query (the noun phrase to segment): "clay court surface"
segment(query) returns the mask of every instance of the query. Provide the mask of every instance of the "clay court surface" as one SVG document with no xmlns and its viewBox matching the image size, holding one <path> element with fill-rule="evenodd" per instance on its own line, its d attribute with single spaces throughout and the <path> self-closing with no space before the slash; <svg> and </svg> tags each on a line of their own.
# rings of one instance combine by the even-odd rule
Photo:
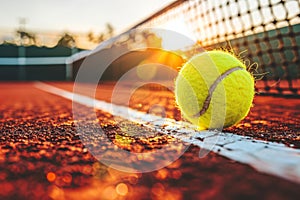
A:
<svg viewBox="0 0 300 200">
<path fill-rule="evenodd" d="M 38 89 L 35 82 L 1 82 L 0 87 L 1 93 L 0 108 L 0 199 L 175 199 L 296 199 L 300 194 L 299 183 L 265 173 L 259 172 L 250 166 L 227 158 L 212 152 L 203 158 L 199 158 L 199 147 L 191 144 L 188 149 L 178 160 L 163 168 L 152 172 L 142 173 L 127 173 L 116 170 L 97 161 L 81 141 L 73 119 L 72 110 L 72 101 Z M 300 99 L 261 96 L 257 95 L 250 113 L 241 123 L 224 131 L 253 138 L 259 140 L 282 143 L 289 148 L 300 149 L 300 122 L 299 118 L 300 110 Z M 123 136 L 112 114 L 97 110 L 98 125 L 104 130 L 108 138 L 119 148 L 139 153 L 153 151 L 162 148 L 167 145 L 169 151 L 176 150 L 181 142 L 169 135 L 156 133 L 150 137 L 143 135 L 134 137 L 135 142 L 130 144 L 119 142 L 117 135 Z M 147 112 L 155 105 L 159 105 L 165 109 L 165 117 L 177 120 L 182 120 L 179 111 L 176 107 L 172 92 L 164 90 L 160 91 L 152 88 L 143 88 L 133 93 L 128 106 L 140 111 Z M 106 83 L 100 86 L 94 96 L 99 100 L 110 101 L 114 83 Z M 47 84 L 72 92 L 73 88 L 73 82 L 47 82 Z M 122 100 L 123 93 L 119 93 L 114 103 L 118 104 L 118 97 Z M 128 122 L 130 126 L 136 126 Z"/>
</svg>

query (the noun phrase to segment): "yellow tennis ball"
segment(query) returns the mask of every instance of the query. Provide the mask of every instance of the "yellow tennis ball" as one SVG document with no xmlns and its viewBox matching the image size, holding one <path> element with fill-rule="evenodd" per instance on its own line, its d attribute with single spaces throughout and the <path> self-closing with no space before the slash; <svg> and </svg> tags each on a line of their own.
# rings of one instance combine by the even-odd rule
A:
<svg viewBox="0 0 300 200">
<path fill-rule="evenodd" d="M 175 92 L 176 102 L 182 113 L 183 117 L 199 127 L 199 129 L 220 129 L 234 125 L 241 121 L 249 112 L 254 96 L 254 78 L 247 70 L 245 64 L 231 53 L 219 50 L 214 50 L 201 53 L 191 58 L 180 70 L 175 82 Z"/>
</svg>

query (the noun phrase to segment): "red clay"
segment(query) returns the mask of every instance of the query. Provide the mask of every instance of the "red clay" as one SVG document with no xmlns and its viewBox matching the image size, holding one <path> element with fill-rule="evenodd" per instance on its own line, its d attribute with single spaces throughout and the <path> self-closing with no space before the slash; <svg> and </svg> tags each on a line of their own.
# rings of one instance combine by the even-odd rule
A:
<svg viewBox="0 0 300 200">
<path fill-rule="evenodd" d="M 295 148 L 300 148 L 300 138 L 299 134 L 300 126 L 300 121 L 299 117 L 300 113 L 300 99 L 294 98 L 288 98 L 256 95 L 254 99 L 253 105 L 247 117 L 241 122 L 235 126 L 226 129 L 226 131 L 245 136 L 250 136 L 256 139 L 279 142 L 286 144 L 288 146 Z M 164 113 L 166 117 L 178 120 L 182 120 L 180 111 L 176 106 L 173 92 L 158 87 L 149 89 L 141 88 L 132 93 L 129 103 L 125 101 L 125 105 L 144 112 L 155 112 L 155 107 L 158 111 L 164 108 Z M 80 92 L 85 95 L 89 95 L 98 99 L 119 104 L 124 104 L 124 100 L 127 94 L 128 88 L 125 88 L 121 91 L 125 94 L 118 94 L 111 98 L 112 92 L 114 88 L 114 83 L 105 83 L 100 85 L 99 86 L 95 95 L 87 90 L 81 90 Z M 69 91 L 73 91 L 73 83 L 50 83 L 55 86 Z M 156 108 L 160 106 L 162 108 Z"/>
<path fill-rule="evenodd" d="M 300 194 L 299 185 L 282 179 L 259 173 L 250 167 L 227 159 L 214 153 L 210 153 L 202 159 L 198 158 L 199 147 L 192 146 L 174 163 L 159 170 L 147 173 L 126 173 L 115 170 L 98 162 L 83 145 L 75 128 L 72 116 L 72 102 L 34 88 L 32 83 L 1 83 L 0 114 L 0 199 L 255 199 L 296 199 Z M 290 99 L 288 104 L 284 105 L 279 101 L 274 101 L 274 98 L 257 97 L 255 101 L 257 105 L 252 110 L 248 118 L 241 125 L 228 129 L 239 134 L 251 134 L 259 138 L 256 134 L 257 129 L 273 132 L 277 130 L 280 139 L 285 137 L 279 130 L 289 130 L 291 134 L 296 134 L 299 129 L 297 115 L 299 111 L 299 101 Z M 123 134 L 112 116 L 98 110 L 99 125 L 106 131 L 107 136 L 121 148 L 129 150 L 149 151 L 157 149 L 166 145 L 170 145 L 170 150 L 178 148 L 171 136 L 155 135 L 156 140 L 150 137 L 144 136 L 136 142 L 141 148 L 132 150 L 130 145 L 123 145 L 116 142 L 116 134 Z M 169 104 L 174 100 L 163 101 L 165 93 L 160 94 L 152 92 L 148 98 L 148 107 L 151 99 L 156 101 L 157 98 L 173 111 L 167 112 L 169 116 L 176 112 L 174 106 Z M 70 88 L 70 84 L 55 83 L 63 88 Z M 290 142 L 300 140 L 287 136 L 285 140 Z M 279 122 L 283 124 L 278 127 L 273 125 Z M 147 105 L 146 99 L 140 108 Z M 109 90 L 105 93 L 109 97 Z M 103 97 L 100 93 L 96 95 Z"/>
</svg>

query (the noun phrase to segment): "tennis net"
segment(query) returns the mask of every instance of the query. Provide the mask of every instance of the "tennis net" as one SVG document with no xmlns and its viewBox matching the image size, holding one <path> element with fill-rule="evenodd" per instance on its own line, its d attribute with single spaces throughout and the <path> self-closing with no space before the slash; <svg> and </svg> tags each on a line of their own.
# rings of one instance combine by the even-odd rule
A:
<svg viewBox="0 0 300 200">
<path fill-rule="evenodd" d="M 219 48 L 228 48 L 253 63 L 258 64 L 247 64 L 257 80 L 256 86 L 258 94 L 267 95 L 292 96 L 300 97 L 300 1 L 296 0 L 177 0 L 171 4 L 131 28 L 162 27 L 170 28 L 170 24 L 177 25 L 183 22 L 191 35 L 197 40 L 198 45 L 205 49 L 209 50 Z M 176 28 L 183 29 L 180 25 Z"/>
</svg>

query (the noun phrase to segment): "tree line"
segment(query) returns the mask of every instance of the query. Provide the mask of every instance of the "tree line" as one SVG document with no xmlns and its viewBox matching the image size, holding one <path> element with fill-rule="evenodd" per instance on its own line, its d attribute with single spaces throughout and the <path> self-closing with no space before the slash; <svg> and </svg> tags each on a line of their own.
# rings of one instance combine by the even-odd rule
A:
<svg viewBox="0 0 300 200">
<path fill-rule="evenodd" d="M 7 44 L 22 45 L 27 46 L 36 45 L 34 46 L 39 46 L 39 40 L 38 42 L 37 34 L 30 32 L 22 28 L 20 28 L 15 32 L 15 36 L 16 36 L 13 41 L 5 41 L 2 43 Z M 91 31 L 86 35 L 87 39 L 89 42 L 98 44 L 114 35 L 114 27 L 109 23 L 107 23 L 104 31 L 99 34 L 96 34 Z M 70 48 L 76 48 L 77 46 L 76 36 L 74 34 L 66 32 L 67 33 L 62 34 L 58 40 L 55 46 L 62 46 Z"/>
</svg>

